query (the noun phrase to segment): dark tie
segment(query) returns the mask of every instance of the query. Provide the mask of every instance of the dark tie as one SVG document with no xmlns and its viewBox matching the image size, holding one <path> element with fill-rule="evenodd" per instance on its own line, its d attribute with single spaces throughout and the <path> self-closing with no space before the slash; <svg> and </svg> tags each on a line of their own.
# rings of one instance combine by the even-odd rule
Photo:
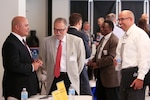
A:
<svg viewBox="0 0 150 100">
<path fill-rule="evenodd" d="M 100 50 L 104 41 L 105 38 L 104 35 L 102 39 L 101 39 L 97 48 L 97 55 L 96 59 L 98 59 Z"/>
<path fill-rule="evenodd" d="M 60 75 L 60 64 L 62 51 L 62 44 L 61 43 L 62 41 L 60 39 L 58 49 L 57 50 L 56 61 L 54 69 L 54 75 L 57 79 Z"/>
<path fill-rule="evenodd" d="M 27 49 L 30 54 L 31 58 L 32 56 L 30 49 L 27 44 L 27 43 L 23 38 L 22 42 L 23 40 L 24 45 Z"/>
<path fill-rule="evenodd" d="M 24 39 L 22 40 L 25 46 L 27 47 L 27 44 L 25 40 Z"/>
<path fill-rule="evenodd" d="M 101 48 L 104 41 L 105 37 L 103 36 L 99 43 L 98 49 L 99 48 Z"/>
</svg>

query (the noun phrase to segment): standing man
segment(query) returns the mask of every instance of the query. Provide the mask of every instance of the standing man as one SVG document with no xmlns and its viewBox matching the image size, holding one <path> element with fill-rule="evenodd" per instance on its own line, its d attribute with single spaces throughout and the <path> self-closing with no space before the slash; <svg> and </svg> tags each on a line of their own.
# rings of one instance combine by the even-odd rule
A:
<svg viewBox="0 0 150 100">
<path fill-rule="evenodd" d="M 94 32 L 95 36 L 95 39 L 93 40 L 97 42 L 96 46 L 97 45 L 103 36 L 102 35 L 100 31 L 100 29 L 105 19 L 103 17 L 99 17 L 97 20 L 98 27 L 95 33 Z"/>
<path fill-rule="evenodd" d="M 93 38 L 90 31 L 90 25 L 86 20 L 83 24 L 82 32 L 84 32 L 88 38 L 89 47 L 90 47 L 92 53 L 93 53 L 92 50 L 93 50 L 92 46 L 93 40 Z M 93 72 L 93 68 L 89 67 L 87 67 L 87 71 L 89 80 L 92 80 L 93 78 L 93 74 L 94 76 Z M 89 57 L 87 60 L 88 62 Z M 91 56 L 92 58 L 92 55 Z"/>
<path fill-rule="evenodd" d="M 145 100 L 145 86 L 143 86 L 143 81 L 145 76 L 149 70 L 150 69 L 149 65 L 150 61 L 150 52 L 149 54 L 150 48 L 150 44 L 149 46 L 150 41 L 148 36 L 146 32 L 140 28 L 135 25 L 134 22 L 135 20 L 133 12 L 129 10 L 123 10 L 119 15 L 118 19 L 120 26 L 125 32 L 124 36 L 120 39 L 117 47 L 116 54 L 117 52 L 116 59 L 121 57 L 121 73 L 122 79 L 121 77 L 120 92 L 120 100 Z M 132 70 L 136 69 L 137 67 L 138 69 L 137 75 L 136 73 L 129 75 Z M 133 77 L 135 77 L 135 80 L 131 81 L 131 83 L 128 82 Z M 127 84 L 129 83 L 129 85 Z"/>
<path fill-rule="evenodd" d="M 19 16 L 17 16 L 13 18 L 12 23 L 12 31 L 5 41 L 2 48 L 2 54 L 4 71 L 3 80 L 3 85 L 2 83 L 3 89 L 3 95 L 5 98 L 5 100 L 6 100 L 11 97 L 12 97 L 16 98 L 20 100 L 21 98 L 21 92 L 23 88 L 26 88 L 28 92 L 29 97 L 38 93 L 39 93 L 39 83 L 37 77 L 36 72 L 41 65 L 42 67 L 42 63 L 44 63 L 40 60 L 33 61 L 30 50 L 26 43 L 22 42 L 29 33 L 29 25 L 28 21 L 25 17 Z"/>
<path fill-rule="evenodd" d="M 88 43 L 88 39 L 86 35 L 86 34 L 81 31 L 80 32 L 82 25 L 82 16 L 78 13 L 74 13 L 69 17 L 69 21 L 70 27 L 69 25 L 68 33 L 76 36 L 81 38 L 83 40 L 84 44 L 84 48 L 86 56 L 86 59 L 90 57 L 91 55 L 91 51 L 90 47 Z M 80 75 L 80 82 L 81 80 L 80 89 L 80 94 L 83 95 L 92 95 L 91 89 L 89 83 L 88 75 L 87 72 L 86 67 L 84 64 L 84 68 L 81 74 Z M 85 61 L 84 62 L 85 64 Z"/>
<path fill-rule="evenodd" d="M 93 39 L 92 34 L 91 36 L 91 32 L 90 29 L 91 31 L 90 25 L 86 20 L 83 24 L 83 26 L 82 31 L 87 35 L 88 39 L 88 41 L 90 48 L 92 47 Z"/>
<path fill-rule="evenodd" d="M 117 19 L 116 21 L 116 15 L 113 13 L 109 13 L 106 17 L 105 19 L 108 20 L 112 21 L 114 25 L 113 33 L 118 37 L 119 40 L 124 34 L 124 31 L 119 27 L 118 26 L 116 23 Z"/>
<path fill-rule="evenodd" d="M 114 35 L 113 30 L 114 26 L 113 22 L 109 20 L 105 20 L 101 28 L 101 32 L 104 37 L 101 39 L 97 48 L 96 54 L 94 58 L 93 58 L 91 62 L 90 60 L 88 64 L 94 68 L 99 68 L 99 78 L 97 80 L 97 99 L 100 100 L 119 100 L 119 93 L 120 77 L 120 73 L 119 71 L 115 71 L 115 67 L 113 61 L 113 60 L 116 55 L 116 49 L 118 42 L 118 38 Z"/>
<path fill-rule="evenodd" d="M 45 69 L 46 69 L 47 73 L 47 83 L 46 88 L 47 94 L 52 94 L 53 91 L 57 89 L 56 84 L 56 83 L 60 81 L 64 81 L 64 82 L 67 92 L 71 84 L 72 88 L 73 87 L 78 95 L 80 94 L 80 77 L 79 77 L 83 69 L 85 58 L 85 52 L 84 45 L 82 39 L 72 35 L 68 34 L 67 33 L 68 28 L 67 27 L 67 23 L 66 19 L 62 18 L 56 18 L 54 22 L 54 34 L 55 35 L 44 38 L 44 40 L 41 49 L 41 56 L 43 60 Z M 58 56 L 59 54 L 59 58 Z"/>
</svg>

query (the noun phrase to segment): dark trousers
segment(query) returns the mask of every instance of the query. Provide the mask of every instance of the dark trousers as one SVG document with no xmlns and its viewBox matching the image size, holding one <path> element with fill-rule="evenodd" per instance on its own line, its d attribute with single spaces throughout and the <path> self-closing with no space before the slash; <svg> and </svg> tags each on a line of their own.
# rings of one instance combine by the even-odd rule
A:
<svg viewBox="0 0 150 100">
<path fill-rule="evenodd" d="M 120 94 L 119 92 L 120 99 L 118 100 L 145 100 L 145 87 L 139 90 L 135 90 L 132 88 L 125 89 L 125 91 L 121 86 L 120 89 Z"/>
<path fill-rule="evenodd" d="M 119 87 L 114 87 L 112 88 L 105 88 L 104 87 L 105 91 L 106 100 L 119 100 Z"/>
<path fill-rule="evenodd" d="M 120 92 L 119 94 L 120 98 L 119 100 L 145 100 L 145 87 L 146 89 L 145 85 L 142 89 L 137 90 L 134 90 L 131 86 L 130 88 L 130 84 L 134 81 L 134 78 L 131 77 L 135 76 L 131 73 L 129 72 L 132 72 L 132 69 L 126 68 L 125 70 L 124 68 L 121 72 L 121 77 L 122 75 L 120 87 L 119 93 Z"/>
<path fill-rule="evenodd" d="M 93 78 L 93 71 L 94 69 L 88 66 L 87 69 L 88 76 L 89 80 L 92 80 Z"/>
<path fill-rule="evenodd" d="M 119 87 L 107 88 L 103 86 L 100 78 L 99 78 L 96 83 L 96 94 L 97 100 L 119 100 Z"/>
<path fill-rule="evenodd" d="M 90 87 L 88 76 L 86 67 L 85 65 L 80 75 L 80 95 L 92 95 L 92 91 Z"/>
<path fill-rule="evenodd" d="M 96 83 L 96 94 L 97 100 L 107 100 L 105 94 L 105 90 L 102 84 L 100 77 L 98 77 Z"/>
<path fill-rule="evenodd" d="M 56 83 L 61 81 L 65 81 L 64 82 L 66 89 L 66 90 L 68 94 L 68 90 L 69 88 L 71 83 L 68 76 L 66 72 L 61 72 L 59 77 L 58 78 L 54 78 L 50 91 L 49 94 L 50 96 L 51 94 L 54 90 L 58 90 L 57 89 Z"/>
</svg>

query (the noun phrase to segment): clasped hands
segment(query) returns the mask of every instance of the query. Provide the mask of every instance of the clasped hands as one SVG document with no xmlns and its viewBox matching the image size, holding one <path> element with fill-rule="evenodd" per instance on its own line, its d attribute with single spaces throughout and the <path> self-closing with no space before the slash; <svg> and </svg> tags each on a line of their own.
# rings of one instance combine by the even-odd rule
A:
<svg viewBox="0 0 150 100">
<path fill-rule="evenodd" d="M 94 62 L 91 60 L 90 59 L 87 63 L 87 66 L 94 68 L 92 69 L 98 68 L 96 62 Z"/>
<path fill-rule="evenodd" d="M 34 69 L 34 71 L 36 71 L 40 68 L 39 67 L 43 66 L 43 64 L 42 60 L 38 59 L 35 59 L 37 60 L 34 60 L 33 64 L 32 62 Z"/>
</svg>

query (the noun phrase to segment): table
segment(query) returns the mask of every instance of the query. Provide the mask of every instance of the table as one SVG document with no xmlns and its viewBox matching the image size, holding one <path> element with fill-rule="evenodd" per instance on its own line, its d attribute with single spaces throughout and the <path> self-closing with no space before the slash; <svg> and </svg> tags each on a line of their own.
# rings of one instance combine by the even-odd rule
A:
<svg viewBox="0 0 150 100">
<path fill-rule="evenodd" d="M 33 96 L 30 98 L 26 100 L 53 100 L 51 96 L 49 96 L 46 98 L 41 99 L 39 98 L 46 97 L 46 95 L 37 95 Z M 93 100 L 92 96 L 86 95 L 82 95 L 78 96 L 74 96 L 74 100 Z"/>
</svg>

